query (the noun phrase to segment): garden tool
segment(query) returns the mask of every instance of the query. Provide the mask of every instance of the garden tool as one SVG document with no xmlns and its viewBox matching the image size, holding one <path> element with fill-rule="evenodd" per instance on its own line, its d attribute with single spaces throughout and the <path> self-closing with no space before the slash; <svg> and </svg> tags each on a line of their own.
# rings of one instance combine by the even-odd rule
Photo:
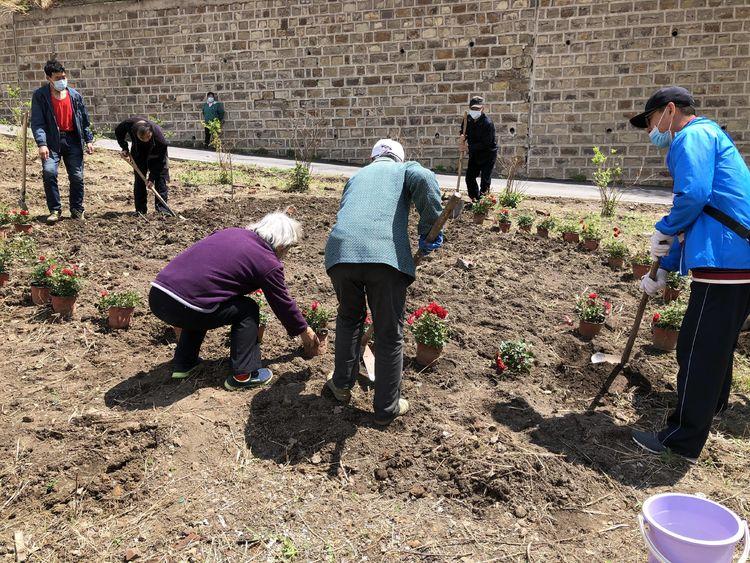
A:
<svg viewBox="0 0 750 563">
<path fill-rule="evenodd" d="M 29 115 L 28 111 L 23 112 L 22 127 L 22 152 L 21 175 L 21 186 L 19 204 L 20 209 L 24 210 L 28 209 L 26 202 L 26 175 L 27 153 L 27 131 L 29 124 Z"/>
<path fill-rule="evenodd" d="M 649 295 L 645 292 L 643 292 L 636 314 L 629 338 L 621 357 L 611 354 L 606 354 L 602 352 L 598 352 L 592 355 L 591 360 L 592 364 L 607 363 L 617 364 L 608 377 L 601 389 L 588 408 L 589 411 L 593 411 L 606 393 L 608 393 L 610 387 L 616 377 L 629 360 L 642 320 L 647 305 L 649 300 Z M 653 262 L 649 274 L 651 279 L 655 280 L 659 264 L 659 260 Z"/>
<path fill-rule="evenodd" d="M 456 195 L 460 198 L 452 212 L 452 218 L 456 220 L 462 212 L 464 207 L 464 201 L 461 195 L 461 184 L 464 150 L 459 150 L 459 158 L 457 170 L 457 180 Z M 463 119 L 462 132 L 464 136 L 466 135 L 467 117 L 469 112 L 465 112 Z"/>
<path fill-rule="evenodd" d="M 162 205 L 173 217 L 177 217 L 182 220 L 187 220 L 182 216 L 177 214 L 169 207 L 165 201 L 153 186 L 149 186 L 149 184 L 144 174 L 133 160 L 131 155 L 128 155 L 128 162 L 144 183 L 152 192 Z"/>
</svg>

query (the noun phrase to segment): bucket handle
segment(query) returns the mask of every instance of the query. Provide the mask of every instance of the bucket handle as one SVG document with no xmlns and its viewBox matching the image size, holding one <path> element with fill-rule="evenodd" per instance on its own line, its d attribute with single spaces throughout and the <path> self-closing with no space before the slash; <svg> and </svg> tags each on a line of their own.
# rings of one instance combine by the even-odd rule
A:
<svg viewBox="0 0 750 563">
<path fill-rule="evenodd" d="M 647 547 L 651 552 L 652 555 L 657 559 L 659 563 L 671 563 L 659 550 L 653 543 L 646 533 L 646 524 L 643 515 L 639 513 L 638 518 L 641 533 Z M 746 563 L 750 554 L 750 529 L 746 520 L 742 522 L 745 531 L 744 536 L 744 548 L 739 560 L 738 563 Z"/>
</svg>

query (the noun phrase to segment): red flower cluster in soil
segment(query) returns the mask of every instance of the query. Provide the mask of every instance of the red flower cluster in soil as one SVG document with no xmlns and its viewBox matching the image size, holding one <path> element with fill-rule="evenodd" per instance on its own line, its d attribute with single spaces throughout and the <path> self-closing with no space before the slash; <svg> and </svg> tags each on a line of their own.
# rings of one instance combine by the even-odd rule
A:
<svg viewBox="0 0 750 563">
<path fill-rule="evenodd" d="M 503 362 L 502 358 L 498 355 L 496 358 L 496 366 L 499 372 L 502 373 L 508 369 L 507 365 Z"/>
<path fill-rule="evenodd" d="M 509 210 L 507 209 L 502 209 L 500 213 L 504 215 L 508 215 L 509 214 Z"/>
<path fill-rule="evenodd" d="M 101 297 L 105 297 L 108 296 L 109 292 L 106 290 L 102 290 L 100 293 Z"/>
<path fill-rule="evenodd" d="M 444 308 L 434 302 L 430 302 L 426 307 L 421 307 L 412 313 L 407 320 L 407 324 L 412 325 L 414 321 L 421 317 L 423 314 L 428 313 L 434 314 L 436 316 L 441 319 L 445 319 L 447 317 L 448 313 L 447 309 Z"/>
<path fill-rule="evenodd" d="M 29 215 L 29 211 L 27 210 L 20 210 L 19 213 L 22 216 L 27 216 Z"/>
<path fill-rule="evenodd" d="M 596 293 L 590 293 L 588 297 L 590 298 L 588 299 L 596 300 L 598 298 L 598 294 Z"/>
<path fill-rule="evenodd" d="M 313 312 L 314 311 L 318 309 L 320 304 L 319 303 L 318 301 L 313 301 L 311 304 L 310 308 Z"/>
<path fill-rule="evenodd" d="M 613 235 L 616 239 L 621 234 L 621 230 L 617 227 L 614 227 L 613 231 Z"/>
<path fill-rule="evenodd" d="M 45 272 L 45 276 L 47 277 L 51 277 L 52 276 L 55 269 L 56 269 L 56 265 L 55 264 L 51 264 Z"/>
<path fill-rule="evenodd" d="M 39 262 L 44 262 L 46 261 L 46 257 L 42 255 L 40 257 L 39 255 L 39 259 L 38 257 Z"/>
<path fill-rule="evenodd" d="M 252 293 L 255 295 L 261 296 L 263 295 L 263 291 L 262 289 L 258 289 Z"/>
<path fill-rule="evenodd" d="M 661 317 L 660 313 L 656 312 L 658 313 L 654 313 L 653 318 L 653 322 L 655 323 L 659 321 Z"/>
</svg>

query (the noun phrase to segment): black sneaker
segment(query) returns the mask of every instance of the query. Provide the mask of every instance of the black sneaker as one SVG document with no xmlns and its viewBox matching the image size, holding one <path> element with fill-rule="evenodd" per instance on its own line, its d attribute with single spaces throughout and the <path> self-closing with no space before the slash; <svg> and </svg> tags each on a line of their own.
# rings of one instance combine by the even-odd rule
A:
<svg viewBox="0 0 750 563">
<path fill-rule="evenodd" d="M 260 369 L 249 374 L 240 374 L 228 376 L 223 386 L 230 391 L 242 390 L 262 386 L 267 384 L 273 379 L 273 374 L 271 370 L 267 368 L 260 368 Z"/>
<path fill-rule="evenodd" d="M 694 464 L 697 462 L 697 458 L 692 458 L 673 452 L 659 441 L 657 433 L 633 430 L 632 433 L 632 438 L 635 443 L 646 452 L 659 455 L 669 452 L 680 456 L 690 463 Z"/>
<path fill-rule="evenodd" d="M 85 220 L 85 215 L 83 210 L 80 210 L 75 209 L 71 210 L 71 218 L 75 220 Z"/>
</svg>

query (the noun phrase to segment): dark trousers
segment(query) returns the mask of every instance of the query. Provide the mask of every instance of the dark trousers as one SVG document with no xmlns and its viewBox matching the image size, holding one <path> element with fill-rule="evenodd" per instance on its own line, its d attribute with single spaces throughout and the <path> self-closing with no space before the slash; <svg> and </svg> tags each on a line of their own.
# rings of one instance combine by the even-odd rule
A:
<svg viewBox="0 0 750 563">
<path fill-rule="evenodd" d="M 666 428 L 658 433 L 660 441 L 675 452 L 688 457 L 698 457 L 707 439 L 714 415 L 727 408 L 732 380 L 733 355 L 741 328 L 750 311 L 750 285 L 732 285 L 692 283 L 690 298 L 678 339 L 677 358 L 679 369 L 677 378 L 678 404 L 668 419 Z"/>
<path fill-rule="evenodd" d="M 208 313 L 196 311 L 182 304 L 157 288 L 152 287 L 149 296 L 149 306 L 154 315 L 166 323 L 183 329 L 176 348 L 173 362 L 175 371 L 187 371 L 199 362 L 199 352 L 207 331 L 231 324 L 230 343 L 231 367 L 235 375 L 248 374 L 262 367 L 260 346 L 258 340 L 259 309 L 257 303 L 249 297 L 239 296 L 222 303 L 215 311 Z"/>
<path fill-rule="evenodd" d="M 210 148 L 211 137 L 211 133 L 209 128 L 204 128 L 204 148 L 208 149 L 209 148 Z"/>
<path fill-rule="evenodd" d="M 83 151 L 78 133 L 61 133 L 59 153 L 49 150 L 49 157 L 42 163 L 43 169 L 42 174 L 46 200 L 49 211 L 61 211 L 62 207 L 58 184 L 58 170 L 60 161 L 64 161 L 70 185 L 69 192 L 70 210 L 84 211 Z"/>
<path fill-rule="evenodd" d="M 148 197 L 149 191 L 143 181 L 138 174 L 134 171 L 134 200 L 136 212 L 147 213 L 148 207 Z M 168 202 L 168 185 L 167 187 L 168 173 L 163 172 L 154 183 L 154 187 L 165 202 Z M 147 167 L 147 163 L 143 161 L 136 161 L 136 164 L 144 175 L 148 172 Z M 165 208 L 154 195 L 154 204 L 157 211 L 168 212 Z"/>
<path fill-rule="evenodd" d="M 405 274 L 386 264 L 339 264 L 331 268 L 328 272 L 336 292 L 339 305 L 336 323 L 334 385 L 340 388 L 350 389 L 354 386 L 359 370 L 362 338 L 367 303 L 371 310 L 376 344 L 375 353 L 375 373 L 374 410 L 376 415 L 392 416 L 397 412 L 400 395 L 400 387 L 403 365 L 403 322 L 407 287 L 414 280 Z"/>
<path fill-rule="evenodd" d="M 466 176 L 465 176 L 468 194 L 472 200 L 476 200 L 490 191 L 491 179 L 497 156 L 497 152 L 482 153 L 470 154 L 466 170 Z M 481 176 L 481 192 L 476 180 L 477 176 Z"/>
</svg>

